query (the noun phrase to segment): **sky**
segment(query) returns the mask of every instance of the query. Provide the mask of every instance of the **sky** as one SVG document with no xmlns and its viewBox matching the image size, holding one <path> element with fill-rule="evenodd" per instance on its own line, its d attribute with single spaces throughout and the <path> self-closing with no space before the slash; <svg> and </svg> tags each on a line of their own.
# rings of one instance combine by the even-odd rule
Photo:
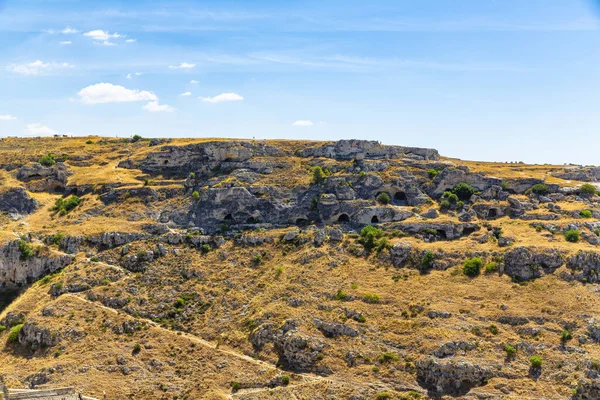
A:
<svg viewBox="0 0 600 400">
<path fill-rule="evenodd" d="M 350 138 L 376 140 L 389 144 L 436 148 L 445 156 L 474 160 L 600 165 L 600 0 L 340 0 L 152 1 L 0 0 L 0 136 L 81 135 L 165 137 L 218 137 L 334 140 Z"/>
</svg>

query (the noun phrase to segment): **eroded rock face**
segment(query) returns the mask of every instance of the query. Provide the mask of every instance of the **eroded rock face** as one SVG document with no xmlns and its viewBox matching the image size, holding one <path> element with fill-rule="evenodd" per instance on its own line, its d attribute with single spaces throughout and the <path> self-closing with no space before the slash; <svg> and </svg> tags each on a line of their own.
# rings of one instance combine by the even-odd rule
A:
<svg viewBox="0 0 600 400">
<path fill-rule="evenodd" d="M 358 336 L 358 332 L 353 328 L 347 325 L 328 322 L 323 321 L 315 318 L 313 321 L 316 327 L 327 337 L 334 338 L 332 337 L 345 336 L 354 337 Z"/>
<path fill-rule="evenodd" d="M 42 247 L 38 253 L 29 258 L 24 259 L 18 245 L 18 241 L 15 240 L 4 245 L 0 250 L 0 286 L 11 287 L 19 287 L 31 283 L 37 279 L 47 274 L 55 272 L 67 265 L 73 260 L 73 256 L 69 255 L 54 254 L 47 248 Z"/>
<path fill-rule="evenodd" d="M 394 244 L 390 250 L 391 259 L 394 267 L 400 267 L 404 266 L 409 259 L 410 253 L 412 249 L 412 245 L 408 242 L 399 242 L 401 243 Z"/>
<path fill-rule="evenodd" d="M 58 163 L 51 167 L 45 167 L 37 163 L 33 163 L 20 168 L 17 174 L 17 179 L 25 183 L 28 189 L 35 192 L 64 192 L 70 172 L 64 163 Z"/>
<path fill-rule="evenodd" d="M 29 195 L 25 189 L 21 188 L 12 188 L 0 194 L 0 211 L 11 213 L 29 214 L 35 211 L 38 207 L 39 203 Z"/>
<path fill-rule="evenodd" d="M 359 160 L 368 159 L 391 158 L 399 158 L 403 157 L 426 160 L 439 160 L 439 154 L 436 149 L 431 149 L 408 147 L 383 145 L 376 141 L 354 140 L 342 140 L 317 146 L 306 148 L 297 154 L 302 157 L 319 157 L 334 158 L 340 160 L 350 160 L 354 159 Z"/>
<path fill-rule="evenodd" d="M 469 392 L 472 388 L 486 385 L 488 380 L 494 376 L 491 368 L 487 368 L 464 361 L 454 361 L 438 360 L 430 358 L 421 360 L 416 363 L 417 373 L 417 381 L 420 386 L 433 392 L 439 395 L 443 395 L 462 396 Z"/>
<path fill-rule="evenodd" d="M 56 346 L 60 341 L 60 334 L 53 332 L 46 328 L 33 322 L 27 321 L 23 326 L 18 337 L 19 344 L 29 346 L 34 350 L 38 348 Z"/>
<path fill-rule="evenodd" d="M 506 252 L 504 256 L 504 273 L 515 279 L 523 281 L 538 278 L 548 273 L 552 273 L 564 263 L 563 255 L 556 249 L 542 249 L 522 247 L 517 247 Z"/>
<path fill-rule="evenodd" d="M 596 283 L 600 282 L 600 254 L 593 251 L 579 251 L 578 253 L 570 257 L 567 262 L 567 266 L 572 272 L 568 278 L 577 280 L 583 282 Z"/>
<path fill-rule="evenodd" d="M 600 382 L 597 378 L 596 380 L 579 380 L 576 391 L 571 399 L 575 400 L 596 400 L 600 398 Z"/>
</svg>

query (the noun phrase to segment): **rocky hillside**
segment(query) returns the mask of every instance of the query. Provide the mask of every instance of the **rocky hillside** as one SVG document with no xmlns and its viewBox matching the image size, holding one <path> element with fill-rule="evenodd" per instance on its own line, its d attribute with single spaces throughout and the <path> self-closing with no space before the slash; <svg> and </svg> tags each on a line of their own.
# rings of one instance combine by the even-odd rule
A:
<svg viewBox="0 0 600 400">
<path fill-rule="evenodd" d="M 87 395 L 115 399 L 420 399 L 446 397 L 498 399 L 600 399 L 600 304 L 598 290 L 600 267 L 600 199 L 595 182 L 600 181 L 600 168 L 590 167 L 471 162 L 441 157 L 436 150 L 385 145 L 372 141 L 317 142 L 186 139 L 157 139 L 59 138 L 3 139 L 0 144 L 0 375 L 9 387 L 75 386 Z"/>
</svg>

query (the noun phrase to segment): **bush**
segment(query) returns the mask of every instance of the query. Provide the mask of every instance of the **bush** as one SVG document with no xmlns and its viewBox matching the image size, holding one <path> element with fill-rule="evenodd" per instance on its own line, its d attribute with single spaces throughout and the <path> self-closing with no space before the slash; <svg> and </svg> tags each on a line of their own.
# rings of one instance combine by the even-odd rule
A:
<svg viewBox="0 0 600 400">
<path fill-rule="evenodd" d="M 454 204 L 458 203 L 459 199 L 459 197 L 454 193 L 447 191 L 443 193 L 442 198 L 448 200 L 450 204 Z"/>
<path fill-rule="evenodd" d="M 341 289 L 340 288 L 334 297 L 335 301 L 336 300 L 342 301 L 346 299 L 348 295 L 349 294 Z"/>
<path fill-rule="evenodd" d="M 581 217 L 586 218 L 592 218 L 593 214 L 592 215 L 592 211 L 585 209 L 587 210 L 581 210 L 579 214 Z"/>
<path fill-rule="evenodd" d="M 389 194 L 385 192 L 381 192 L 377 197 L 376 199 L 378 203 L 385 205 L 389 204 L 390 202 L 390 198 Z"/>
<path fill-rule="evenodd" d="M 59 245 L 61 241 L 64 236 L 63 234 L 59 232 L 54 235 L 50 237 L 50 243 L 54 245 Z"/>
<path fill-rule="evenodd" d="M 134 354 L 138 354 L 141 350 L 141 345 L 138 343 L 137 342 L 134 346 L 133 351 Z"/>
<path fill-rule="evenodd" d="M 572 229 L 570 230 L 569 230 L 564 233 L 565 239 L 569 242 L 575 243 L 579 241 L 580 236 L 580 232 L 578 230 Z"/>
<path fill-rule="evenodd" d="M 288 375 L 282 375 L 281 380 L 282 380 L 282 384 L 287 386 L 290 382 L 290 376 Z"/>
<path fill-rule="evenodd" d="M 39 162 L 42 166 L 49 167 L 55 165 L 56 163 L 55 155 L 52 153 L 48 153 L 40 158 Z"/>
<path fill-rule="evenodd" d="M 311 182 L 313 184 L 320 184 L 326 177 L 329 174 L 328 171 L 323 169 L 319 166 L 315 166 L 312 171 L 313 171 L 313 174 Z"/>
<path fill-rule="evenodd" d="M 18 341 L 18 337 L 21 330 L 23 326 L 23 324 L 19 324 L 14 326 L 10 329 L 7 339 L 7 341 L 11 343 L 15 343 Z"/>
<path fill-rule="evenodd" d="M 579 191 L 580 195 L 587 196 L 591 196 L 595 194 L 596 194 L 596 188 L 594 185 L 588 184 L 584 184 L 580 187 Z"/>
<path fill-rule="evenodd" d="M 371 304 L 378 303 L 380 299 L 380 296 L 376 294 L 370 294 L 370 293 L 364 295 L 364 301 Z"/>
<path fill-rule="evenodd" d="M 571 331 L 569 330 L 563 330 L 561 333 L 561 341 L 563 344 L 573 339 L 573 336 Z"/>
<path fill-rule="evenodd" d="M 200 198 L 199 192 L 197 191 L 193 191 L 192 196 L 192 198 L 196 201 L 198 201 Z"/>
<path fill-rule="evenodd" d="M 466 260 L 463 266 L 463 273 L 468 276 L 470 277 L 474 277 L 480 274 L 480 271 L 482 266 L 482 262 L 481 258 L 477 257 L 475 257 L 468 260 Z"/>
<path fill-rule="evenodd" d="M 232 385 L 232 390 L 233 392 L 237 392 L 241 388 L 241 384 L 238 382 L 234 382 L 236 381 L 232 382 L 231 387 Z"/>
<path fill-rule="evenodd" d="M 505 352 L 507 353 L 507 357 L 511 357 L 515 355 L 517 351 L 515 348 L 509 345 L 506 345 L 504 348 Z"/>
<path fill-rule="evenodd" d="M 372 251 L 378 244 L 378 239 L 382 238 L 383 234 L 382 230 L 373 226 L 367 226 L 360 230 L 360 236 L 359 243 L 361 243 L 368 252 Z"/>
<path fill-rule="evenodd" d="M 30 243 L 23 239 L 19 239 L 17 243 L 18 247 L 18 251 L 19 250 L 21 254 L 20 258 L 23 260 L 27 260 L 35 255 L 35 252 L 32 245 Z"/>
<path fill-rule="evenodd" d="M 59 212 L 60 215 L 65 215 L 67 214 L 81 203 L 81 199 L 75 195 L 73 195 L 66 199 L 59 198 L 55 201 L 55 205 L 51 210 Z"/>
<path fill-rule="evenodd" d="M 474 188 L 468 184 L 464 183 L 459 183 L 453 188 L 452 192 L 457 195 L 459 199 L 464 201 L 468 201 L 475 192 Z"/>
<path fill-rule="evenodd" d="M 531 356 L 529 360 L 530 362 L 531 368 L 538 369 L 540 369 L 542 366 L 542 358 L 539 356 Z"/>
<path fill-rule="evenodd" d="M 499 333 L 499 329 L 494 325 L 490 325 L 488 328 L 489 332 L 493 334 L 494 335 L 498 334 Z"/>
<path fill-rule="evenodd" d="M 389 363 L 397 361 L 399 361 L 399 357 L 393 353 L 391 352 L 385 352 L 378 357 L 378 361 L 381 363 Z"/>
<path fill-rule="evenodd" d="M 95 143 L 91 140 L 87 140 L 85 143 L 88 145 Z"/>
<path fill-rule="evenodd" d="M 192 179 L 196 178 L 195 177 L 195 173 L 194 172 L 190 172 L 189 174 L 189 178 Z"/>
<path fill-rule="evenodd" d="M 184 299 L 180 297 L 179 299 L 178 297 L 174 303 L 174 307 L 178 309 L 183 308 L 185 305 L 185 299 Z"/>
<path fill-rule="evenodd" d="M 142 136 L 138 135 L 139 134 L 134 134 L 132 138 L 132 142 L 134 142 L 134 143 L 139 141 L 143 139 Z"/>
<path fill-rule="evenodd" d="M 6 329 L 7 328 L 3 325 L 0 325 L 0 333 L 4 332 Z"/>
<path fill-rule="evenodd" d="M 435 169 L 430 169 L 427 171 L 429 179 L 433 179 L 440 173 Z"/>
<path fill-rule="evenodd" d="M 420 261 L 420 270 L 423 271 L 429 270 L 432 266 L 435 258 L 433 251 L 428 250 L 423 253 L 423 254 Z"/>
<path fill-rule="evenodd" d="M 208 244 L 203 244 L 200 249 L 203 254 L 207 254 L 211 250 L 211 246 Z"/>
<path fill-rule="evenodd" d="M 378 400 L 388 400 L 393 398 L 393 396 L 391 393 L 387 392 L 379 392 L 378 394 L 377 392 L 375 399 Z"/>
<path fill-rule="evenodd" d="M 446 199 L 445 199 L 440 202 L 440 209 L 443 210 L 447 210 L 451 208 L 451 206 L 450 202 Z"/>
<path fill-rule="evenodd" d="M 535 184 L 531 189 L 534 194 L 539 195 L 545 195 L 549 193 L 549 188 L 544 184 L 540 184 Z"/>
<path fill-rule="evenodd" d="M 486 274 L 490 274 L 496 272 L 498 268 L 498 264 L 495 262 L 490 262 L 485 264 L 485 268 L 484 269 Z"/>
</svg>

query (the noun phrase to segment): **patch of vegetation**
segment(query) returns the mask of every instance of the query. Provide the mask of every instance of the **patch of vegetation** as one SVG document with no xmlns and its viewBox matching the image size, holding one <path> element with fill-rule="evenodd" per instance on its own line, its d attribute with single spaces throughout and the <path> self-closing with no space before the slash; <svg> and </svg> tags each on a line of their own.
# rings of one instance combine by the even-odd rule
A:
<svg viewBox="0 0 600 400">
<path fill-rule="evenodd" d="M 22 260 L 26 260 L 35 256 L 35 252 L 31 243 L 23 239 L 19 239 L 17 243 L 18 249 L 20 253 L 20 257 Z"/>
<path fill-rule="evenodd" d="M 580 237 L 580 233 L 579 231 L 575 229 L 570 229 L 572 230 L 567 230 L 564 234 L 565 238 L 568 242 L 575 243 L 579 241 Z"/>
<path fill-rule="evenodd" d="M 593 216 L 592 211 L 590 210 L 584 209 L 586 210 L 581 210 L 579 214 L 582 218 L 592 218 Z"/>
<path fill-rule="evenodd" d="M 174 303 L 174 307 L 178 309 L 180 309 L 184 307 L 185 305 L 185 299 L 181 297 L 178 297 Z"/>
<path fill-rule="evenodd" d="M 289 385 L 290 381 L 290 376 L 286 374 L 287 375 L 282 375 L 281 380 L 282 380 L 282 384 L 286 386 Z"/>
<path fill-rule="evenodd" d="M 567 329 L 566 329 L 561 332 L 561 343 L 565 344 L 569 341 L 573 339 L 573 336 L 571 331 Z"/>
<path fill-rule="evenodd" d="M 199 192 L 195 190 L 192 194 L 192 198 L 196 201 L 198 201 L 200 198 Z"/>
<path fill-rule="evenodd" d="M 138 343 L 136 343 L 133 348 L 133 354 L 137 354 L 141 352 L 141 345 Z"/>
<path fill-rule="evenodd" d="M 509 345 L 505 345 L 504 349 L 507 355 L 507 357 L 511 358 L 512 357 L 516 354 L 517 350 L 513 346 Z"/>
<path fill-rule="evenodd" d="M 456 194 L 460 200 L 464 201 L 468 201 L 471 197 L 476 191 L 473 187 L 466 183 L 459 183 L 452 188 L 452 193 Z"/>
<path fill-rule="evenodd" d="M 200 249 L 202 253 L 202 254 L 206 254 L 210 252 L 211 248 L 212 247 L 208 244 L 203 244 Z"/>
<path fill-rule="evenodd" d="M 382 192 L 377 196 L 376 201 L 380 204 L 385 205 L 389 204 L 391 200 L 389 194 L 386 192 Z"/>
<path fill-rule="evenodd" d="M 66 215 L 75 208 L 81 203 L 81 199 L 75 195 L 73 195 L 66 199 L 60 198 L 55 201 L 55 204 L 51 210 L 56 211 L 61 215 Z"/>
<path fill-rule="evenodd" d="M 313 174 L 311 182 L 313 184 L 319 184 L 323 182 L 325 178 L 331 174 L 331 172 L 319 166 L 315 166 L 312 170 Z"/>
<path fill-rule="evenodd" d="M 531 356 L 529 359 L 531 368 L 536 369 L 540 369 L 542 366 L 542 358 L 539 356 Z"/>
<path fill-rule="evenodd" d="M 378 357 L 378 361 L 383 364 L 399 361 L 399 357 L 395 354 L 391 352 L 385 352 Z"/>
<path fill-rule="evenodd" d="M 143 140 L 143 137 L 137 134 L 134 134 L 132 138 L 132 141 L 133 143 Z"/>
<path fill-rule="evenodd" d="M 232 391 L 235 392 L 236 392 L 240 390 L 241 388 L 241 384 L 239 382 L 235 381 L 231 383 Z"/>
<path fill-rule="evenodd" d="M 346 299 L 348 295 L 349 294 L 341 289 L 340 288 L 334 297 L 335 301 L 336 300 L 342 301 Z"/>
<path fill-rule="evenodd" d="M 420 261 L 419 268 L 422 272 L 426 271 L 432 268 L 435 257 L 434 253 L 430 250 L 426 250 L 423 254 Z"/>
<path fill-rule="evenodd" d="M 48 167 L 50 167 L 56 164 L 56 158 L 55 154 L 51 153 L 47 153 L 49 154 L 44 155 L 39 159 L 39 163 L 43 166 Z"/>
<path fill-rule="evenodd" d="M 15 343 L 18 341 L 18 337 L 21 330 L 23 326 L 23 324 L 19 324 L 14 326 L 9 330 L 8 338 L 7 336 L 7 341 L 10 343 Z"/>
<path fill-rule="evenodd" d="M 481 258 L 477 257 L 476 257 L 466 260 L 463 266 L 463 274 L 468 276 L 471 277 L 479 276 L 482 265 L 482 261 Z"/>
<path fill-rule="evenodd" d="M 0 334 L 6 330 L 6 327 L 4 325 L 0 325 Z"/>
<path fill-rule="evenodd" d="M 499 333 L 499 329 L 495 325 L 491 325 L 488 327 L 488 331 L 494 335 L 498 334 Z"/>
<path fill-rule="evenodd" d="M 85 143 L 88 145 L 94 144 L 95 143 L 91 140 L 87 140 Z"/>
<path fill-rule="evenodd" d="M 540 184 L 535 184 L 531 189 L 532 192 L 537 195 L 547 195 L 549 192 L 549 188 L 544 184 L 538 183 Z"/>
<path fill-rule="evenodd" d="M 439 173 L 437 170 L 432 168 L 427 171 L 429 179 L 433 180 Z"/>
<path fill-rule="evenodd" d="M 591 196 L 596 194 L 597 192 L 596 188 L 594 185 L 586 183 L 581 186 L 579 190 L 579 194 L 583 196 Z"/>
<path fill-rule="evenodd" d="M 391 393 L 387 392 L 379 392 L 378 394 L 377 392 L 375 399 L 378 400 L 388 400 L 393 398 L 393 396 Z"/>
<path fill-rule="evenodd" d="M 364 301 L 368 303 L 374 304 L 379 302 L 380 298 L 380 295 L 368 293 L 364 295 Z"/>
<path fill-rule="evenodd" d="M 367 252 L 371 252 L 376 247 L 380 247 L 386 245 L 380 239 L 384 239 L 382 230 L 373 226 L 367 226 L 360 230 L 360 239 L 358 240 L 364 247 Z"/>
<path fill-rule="evenodd" d="M 497 271 L 498 269 L 498 263 L 496 262 L 489 262 L 485 264 L 484 270 L 486 274 L 491 274 Z"/>
</svg>

